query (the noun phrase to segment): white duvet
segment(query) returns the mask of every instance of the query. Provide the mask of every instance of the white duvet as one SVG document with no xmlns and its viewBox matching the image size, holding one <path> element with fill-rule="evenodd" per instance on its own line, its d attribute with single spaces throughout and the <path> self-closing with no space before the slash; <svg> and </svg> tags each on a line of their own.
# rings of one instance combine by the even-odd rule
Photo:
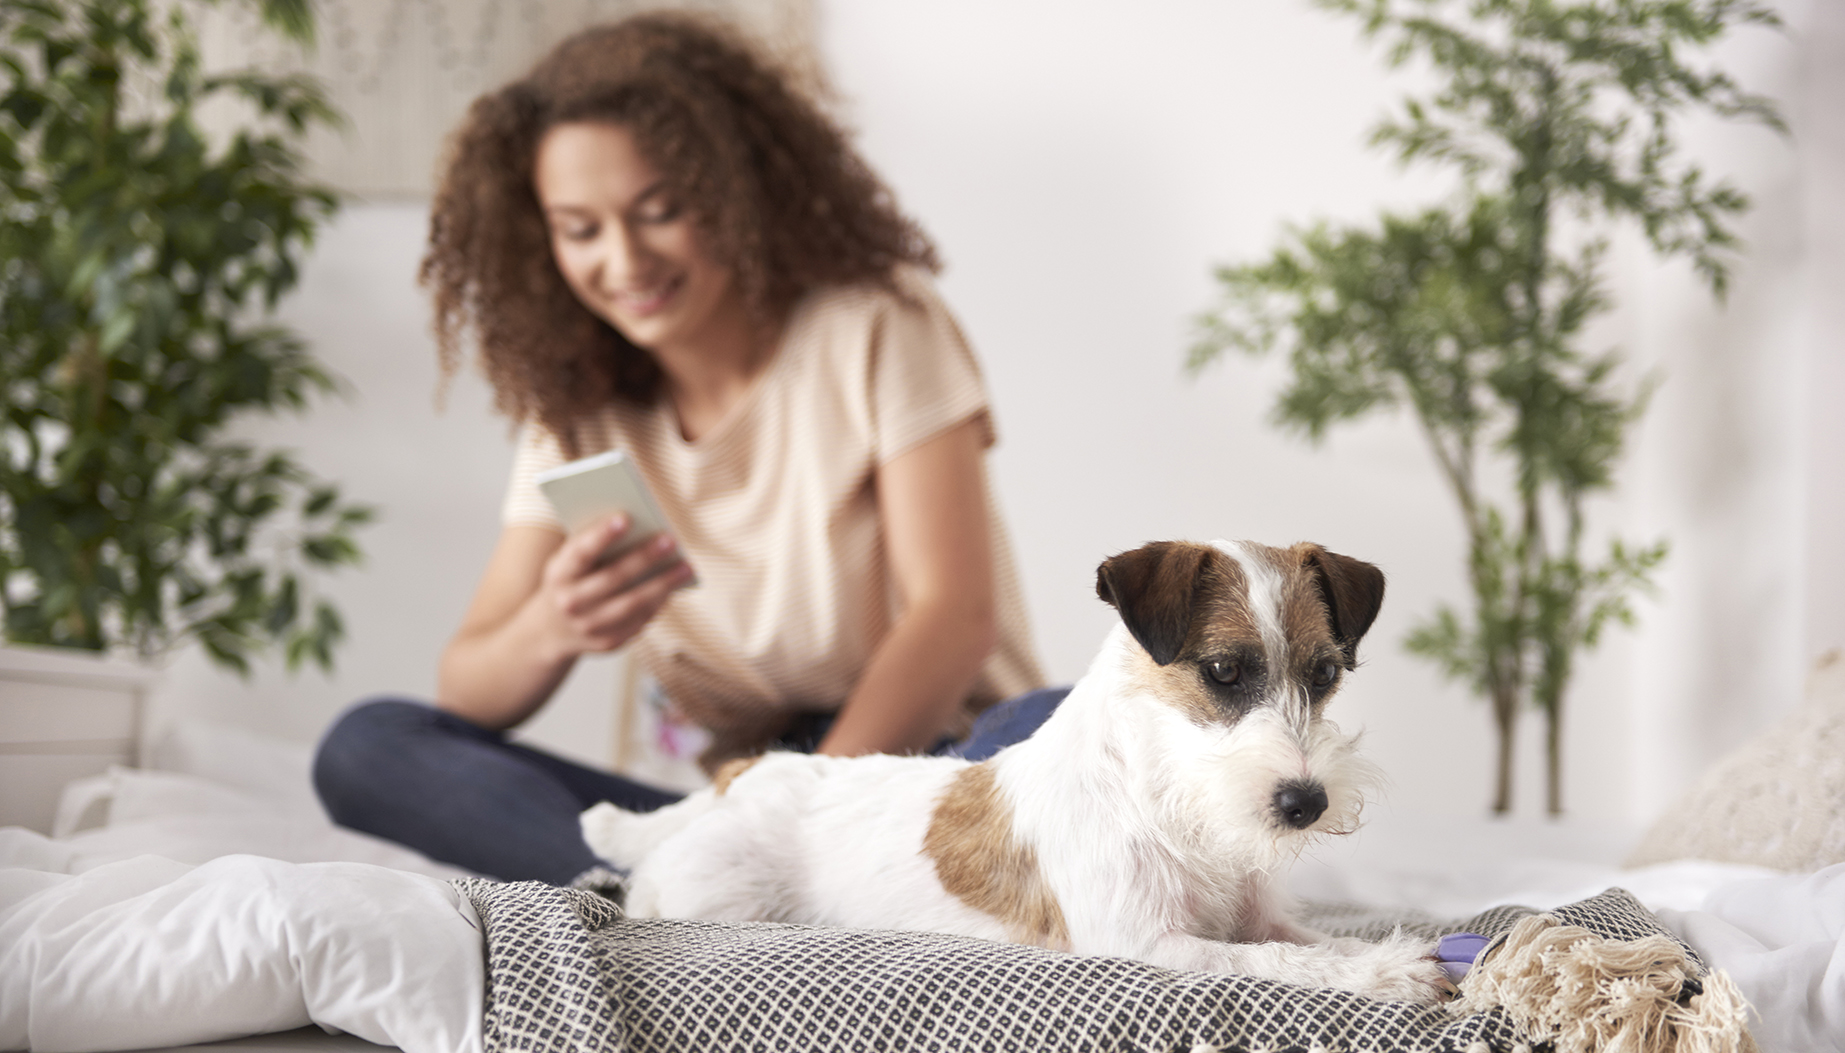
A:
<svg viewBox="0 0 1845 1053">
<path fill-rule="evenodd" d="M 124 771 L 72 789 L 56 840 L 19 830 L 0 830 L 0 1050 L 103 1051 L 186 1044 L 317 1024 L 414 1053 L 479 1050 L 484 977 L 483 942 L 472 909 L 443 878 L 464 873 L 388 844 L 331 827 L 306 791 L 306 750 L 245 741 L 235 733 L 195 729 L 167 759 L 186 772 Z M 1798 878 L 1755 868 L 1684 862 L 1624 872 L 1599 860 L 1616 858 L 1629 833 L 1547 824 L 1405 818 L 1382 812 L 1358 835 L 1330 846 L 1295 871 L 1300 894 L 1464 917 L 1497 902 L 1552 907 L 1618 885 L 1629 888 L 1716 967 L 1728 970 L 1761 1015 L 1752 1028 L 1765 1053 L 1845 1053 L 1845 865 Z"/>
<path fill-rule="evenodd" d="M 296 1028 L 313 1023 L 413 1053 L 475 1053 L 479 1048 L 485 970 L 480 925 L 470 904 L 442 880 L 363 863 L 294 863 L 233 854 L 196 867 L 148 856 L 108 863 L 75 876 L 19 867 L 0 870 L 0 1049 L 71 1053 L 187 1044 Z M 28 831 L 0 830 L 0 853 L 14 863 L 33 851 Z"/>
<path fill-rule="evenodd" d="M 54 839 L 18 828 L 0 829 L 0 1049 L 52 1051 L 120 1050 L 190 1044 L 317 1025 L 416 1053 L 478 1051 L 485 979 L 484 944 L 471 906 L 445 879 L 470 875 L 390 843 L 332 826 L 311 793 L 308 748 L 214 725 L 188 724 L 178 728 L 154 750 L 154 761 L 172 770 L 125 770 L 71 784 L 64 795 Z"/>
<path fill-rule="evenodd" d="M 1728 971 L 1760 1017 L 1753 1030 L 1765 1053 L 1845 1053 L 1845 863 L 1805 876 L 1784 875 L 1734 883 L 1714 890 L 1697 911 L 1658 910 L 1663 921 L 1709 959 Z"/>
</svg>

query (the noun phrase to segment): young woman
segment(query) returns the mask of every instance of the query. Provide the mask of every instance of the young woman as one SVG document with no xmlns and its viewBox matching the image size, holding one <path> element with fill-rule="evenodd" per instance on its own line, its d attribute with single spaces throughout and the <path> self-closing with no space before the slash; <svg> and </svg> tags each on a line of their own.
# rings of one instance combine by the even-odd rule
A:
<svg viewBox="0 0 1845 1053">
<path fill-rule="evenodd" d="M 580 657 L 629 645 L 679 710 L 712 731 L 706 767 L 774 746 L 843 755 L 952 749 L 988 753 L 1029 733 L 1062 695 L 1041 687 L 1004 532 L 989 499 L 982 461 L 995 431 L 975 359 L 926 277 L 937 267 L 935 250 L 829 120 L 721 25 L 684 15 L 650 14 L 582 33 L 561 45 L 526 78 L 476 101 L 459 132 L 434 208 L 422 279 L 434 290 L 438 340 L 449 371 L 471 333 L 502 410 L 524 424 L 499 541 L 461 627 L 441 658 L 437 706 L 383 699 L 350 709 L 328 733 L 316 761 L 316 787 L 335 820 L 497 877 L 592 881 L 600 864 L 577 834 L 576 813 L 599 800 L 656 808 L 672 795 L 506 742 L 503 734 L 541 708 Z M 543 469 L 616 447 L 635 459 L 673 529 L 605 566 L 596 557 L 629 528 L 622 516 L 567 538 L 533 481 Z"/>
</svg>

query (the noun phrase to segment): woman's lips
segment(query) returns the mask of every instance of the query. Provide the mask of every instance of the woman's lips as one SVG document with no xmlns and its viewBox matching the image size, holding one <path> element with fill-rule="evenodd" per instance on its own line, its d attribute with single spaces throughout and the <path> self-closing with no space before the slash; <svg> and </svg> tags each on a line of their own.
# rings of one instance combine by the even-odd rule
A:
<svg viewBox="0 0 1845 1053">
<path fill-rule="evenodd" d="M 611 305 L 623 313 L 642 316 L 653 314 L 663 309 L 682 283 L 682 279 L 675 278 L 644 289 L 624 291 L 610 294 Z"/>
</svg>

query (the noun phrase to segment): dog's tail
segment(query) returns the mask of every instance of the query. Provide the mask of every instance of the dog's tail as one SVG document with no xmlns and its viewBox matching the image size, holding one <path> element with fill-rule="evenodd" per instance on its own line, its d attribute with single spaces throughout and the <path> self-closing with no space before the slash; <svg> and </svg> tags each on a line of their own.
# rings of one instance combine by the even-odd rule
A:
<svg viewBox="0 0 1845 1053">
<path fill-rule="evenodd" d="M 580 825 L 586 842 L 597 855 L 618 867 L 631 869 L 668 838 L 710 809 L 716 798 L 709 792 L 698 792 L 681 801 L 651 812 L 639 813 L 627 811 L 605 801 L 593 806 L 580 815 Z"/>
</svg>

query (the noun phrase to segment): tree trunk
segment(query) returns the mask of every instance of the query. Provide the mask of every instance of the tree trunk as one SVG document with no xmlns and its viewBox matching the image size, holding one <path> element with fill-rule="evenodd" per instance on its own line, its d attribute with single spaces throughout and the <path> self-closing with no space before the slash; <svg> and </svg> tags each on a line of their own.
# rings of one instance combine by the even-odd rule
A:
<svg viewBox="0 0 1845 1053">
<path fill-rule="evenodd" d="M 1562 773 L 1561 764 L 1561 699 L 1557 698 L 1546 710 L 1546 760 L 1547 814 L 1553 817 L 1561 816 L 1563 812 L 1561 788 Z"/>
<path fill-rule="evenodd" d="M 1515 696 L 1510 690 L 1498 689 L 1492 701 L 1496 726 L 1498 733 L 1498 761 L 1492 812 L 1496 815 L 1505 815 L 1510 812 L 1512 804 L 1512 779 L 1517 709 Z"/>
</svg>

